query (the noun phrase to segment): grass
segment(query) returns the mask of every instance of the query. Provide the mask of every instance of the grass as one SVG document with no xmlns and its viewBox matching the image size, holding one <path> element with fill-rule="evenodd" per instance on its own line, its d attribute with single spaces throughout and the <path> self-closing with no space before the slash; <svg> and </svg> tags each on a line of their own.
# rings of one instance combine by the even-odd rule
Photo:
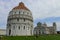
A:
<svg viewBox="0 0 60 40">
<path fill-rule="evenodd" d="M 35 36 L 4 36 L 3 35 L 2 40 L 60 40 L 60 34 L 56 34 L 58 35 L 41 35 L 37 37 Z"/>
</svg>

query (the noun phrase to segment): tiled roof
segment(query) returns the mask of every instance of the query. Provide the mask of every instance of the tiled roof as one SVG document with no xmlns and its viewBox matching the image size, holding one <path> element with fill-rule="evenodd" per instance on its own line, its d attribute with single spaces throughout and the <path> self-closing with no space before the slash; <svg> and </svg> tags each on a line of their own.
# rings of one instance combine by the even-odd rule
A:
<svg viewBox="0 0 60 40">
<path fill-rule="evenodd" d="M 29 10 L 24 4 L 23 2 L 20 2 L 18 6 L 14 7 L 13 10 L 20 9 Z"/>
</svg>

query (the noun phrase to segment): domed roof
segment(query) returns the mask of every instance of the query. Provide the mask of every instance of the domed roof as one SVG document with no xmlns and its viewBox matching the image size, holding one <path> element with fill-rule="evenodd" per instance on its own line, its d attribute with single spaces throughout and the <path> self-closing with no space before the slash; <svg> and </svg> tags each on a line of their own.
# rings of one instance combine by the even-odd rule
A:
<svg viewBox="0 0 60 40">
<path fill-rule="evenodd" d="M 23 2 L 20 2 L 18 6 L 14 7 L 13 10 L 20 9 L 29 10 L 24 4 Z"/>
</svg>

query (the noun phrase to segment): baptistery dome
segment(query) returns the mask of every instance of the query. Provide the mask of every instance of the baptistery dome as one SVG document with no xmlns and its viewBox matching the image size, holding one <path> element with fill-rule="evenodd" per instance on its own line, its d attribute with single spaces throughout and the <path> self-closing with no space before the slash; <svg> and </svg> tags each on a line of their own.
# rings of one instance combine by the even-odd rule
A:
<svg viewBox="0 0 60 40">
<path fill-rule="evenodd" d="M 33 35 L 33 19 L 31 11 L 25 6 L 23 2 L 20 2 L 18 6 L 14 7 L 9 13 L 7 20 L 7 31 L 6 32 L 8 36 L 24 36 L 27 35 L 25 36 L 32 35 Z"/>
<path fill-rule="evenodd" d="M 18 9 L 29 10 L 24 4 L 22 1 L 21 3 L 18 3 L 20 4 L 12 9 L 14 10 Z"/>
</svg>

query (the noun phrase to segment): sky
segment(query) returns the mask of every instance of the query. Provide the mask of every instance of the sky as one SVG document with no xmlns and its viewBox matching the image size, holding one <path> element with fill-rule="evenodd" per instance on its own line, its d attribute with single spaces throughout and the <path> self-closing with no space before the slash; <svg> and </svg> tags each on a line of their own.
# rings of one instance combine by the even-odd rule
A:
<svg viewBox="0 0 60 40">
<path fill-rule="evenodd" d="M 34 28 L 38 22 L 42 22 L 43 24 L 45 21 L 48 26 L 52 26 L 53 22 L 56 22 L 57 26 L 57 29 L 59 32 L 60 28 L 60 0 L 0 0 L 0 29 L 6 29 L 7 19 L 9 13 L 16 5 L 17 7 L 20 2 L 23 2 L 28 9 L 31 10 L 33 16 L 34 24 Z"/>
</svg>

